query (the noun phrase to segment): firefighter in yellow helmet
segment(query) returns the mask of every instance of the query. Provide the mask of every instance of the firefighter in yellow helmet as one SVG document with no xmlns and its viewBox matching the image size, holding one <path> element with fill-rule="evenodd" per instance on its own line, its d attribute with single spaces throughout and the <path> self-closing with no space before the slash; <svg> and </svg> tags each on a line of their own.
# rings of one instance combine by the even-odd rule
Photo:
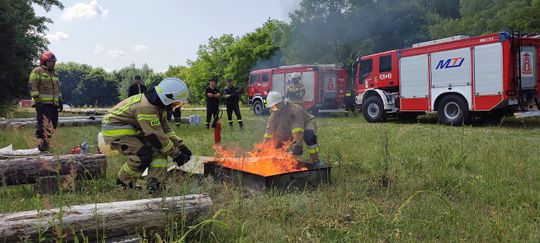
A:
<svg viewBox="0 0 540 243">
<path fill-rule="evenodd" d="M 36 110 L 37 116 L 36 136 L 39 141 L 38 149 L 43 152 L 49 150 L 49 141 L 52 135 L 52 133 L 57 126 L 58 122 L 58 112 L 63 111 L 62 97 L 59 79 L 54 69 L 56 61 L 55 55 L 49 51 L 45 51 L 40 56 L 40 66 L 33 69 L 30 74 L 29 81 L 29 85 L 31 89 L 31 93 L 33 104 Z"/>
<path fill-rule="evenodd" d="M 125 188 L 133 188 L 137 179 L 141 176 L 144 170 L 148 168 L 147 188 L 152 193 L 160 190 L 164 181 L 167 170 L 167 159 L 169 155 L 180 166 L 187 162 L 193 154 L 171 128 L 167 120 L 167 109 L 180 108 L 187 100 L 189 95 L 188 88 L 182 80 L 175 78 L 166 78 L 153 88 L 144 93 L 132 96 L 124 100 L 111 109 L 104 117 L 102 124 L 102 133 L 106 144 L 119 151 L 129 159 L 121 168 L 117 178 L 117 184 Z"/>
<path fill-rule="evenodd" d="M 284 142 L 292 140 L 292 151 L 294 155 L 300 157 L 303 153 L 303 144 L 307 144 L 307 151 L 310 156 L 310 161 L 313 163 L 319 163 L 318 151 L 319 152 L 316 133 L 317 129 L 315 119 L 315 117 L 308 112 L 301 106 L 293 103 L 276 91 L 273 91 L 268 94 L 266 102 L 271 111 L 264 137 L 267 142 L 271 139 L 275 141 L 277 146 L 281 147 Z"/>
<path fill-rule="evenodd" d="M 286 96 L 289 100 L 290 101 L 296 104 L 303 105 L 303 99 L 305 95 L 305 88 L 302 82 L 300 74 L 297 72 L 295 72 L 291 74 L 291 78 L 287 83 L 287 91 Z"/>
</svg>

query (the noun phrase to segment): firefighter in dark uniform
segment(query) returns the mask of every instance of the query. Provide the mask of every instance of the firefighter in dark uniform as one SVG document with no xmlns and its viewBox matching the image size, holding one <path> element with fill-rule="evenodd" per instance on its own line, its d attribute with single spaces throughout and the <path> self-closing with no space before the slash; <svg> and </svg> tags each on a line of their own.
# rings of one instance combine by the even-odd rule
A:
<svg viewBox="0 0 540 243">
<path fill-rule="evenodd" d="M 231 79 L 227 79 L 227 85 L 224 90 L 224 95 L 226 104 L 228 121 L 230 127 L 232 128 L 233 126 L 232 113 L 234 112 L 236 116 L 237 120 L 238 123 L 241 129 L 243 128 L 243 123 L 240 111 L 239 105 L 239 101 L 240 95 L 236 87 L 234 87 Z"/>
<path fill-rule="evenodd" d="M 350 113 L 351 111 L 354 116 L 355 114 L 355 109 L 356 111 L 355 104 L 356 106 L 355 98 L 355 94 L 353 89 L 351 87 L 345 94 L 345 106 L 346 116 L 348 116 L 350 110 Z"/>
<path fill-rule="evenodd" d="M 49 140 L 51 139 L 52 133 L 57 126 L 58 122 L 58 112 L 63 112 L 63 105 L 59 79 L 54 69 L 56 60 L 55 55 L 49 51 L 45 51 L 40 56 L 40 66 L 33 69 L 30 74 L 29 81 L 29 85 L 31 88 L 31 93 L 33 104 L 36 110 L 37 116 L 36 136 L 39 141 L 38 149 L 43 152 L 49 150 Z"/>
<path fill-rule="evenodd" d="M 138 94 L 143 93 L 147 91 L 147 87 L 143 84 L 141 82 L 142 79 L 140 75 L 136 75 L 134 78 L 135 83 L 129 87 L 128 92 L 128 97 Z"/>
<path fill-rule="evenodd" d="M 212 127 L 215 127 L 219 112 L 219 98 L 221 94 L 220 93 L 218 88 L 217 87 L 216 79 L 212 78 L 209 82 L 209 86 L 205 89 L 206 99 L 206 108 L 207 112 L 206 117 L 206 128 L 209 129 L 210 125 L 211 120 L 212 122 Z M 212 120 L 213 117 L 213 122 Z"/>
</svg>

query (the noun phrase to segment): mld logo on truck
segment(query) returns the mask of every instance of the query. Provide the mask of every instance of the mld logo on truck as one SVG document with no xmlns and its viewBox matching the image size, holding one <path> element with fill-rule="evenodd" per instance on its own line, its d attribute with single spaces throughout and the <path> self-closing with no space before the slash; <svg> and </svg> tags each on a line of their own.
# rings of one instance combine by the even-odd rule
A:
<svg viewBox="0 0 540 243">
<path fill-rule="evenodd" d="M 443 69 L 460 67 L 463 63 L 465 59 L 466 58 L 460 57 L 456 57 L 458 58 L 452 58 L 444 60 L 444 59 L 439 61 L 437 67 L 436 65 L 436 69 Z"/>
</svg>

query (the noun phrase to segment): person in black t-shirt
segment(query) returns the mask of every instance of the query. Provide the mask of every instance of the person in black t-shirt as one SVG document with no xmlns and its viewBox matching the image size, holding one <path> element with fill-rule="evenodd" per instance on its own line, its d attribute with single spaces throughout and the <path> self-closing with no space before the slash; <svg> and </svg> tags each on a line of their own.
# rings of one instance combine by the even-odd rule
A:
<svg viewBox="0 0 540 243">
<path fill-rule="evenodd" d="M 221 94 L 220 93 L 217 87 L 216 80 L 217 79 L 211 79 L 209 82 L 209 86 L 205 89 L 206 99 L 206 108 L 207 112 L 206 119 L 206 128 L 209 129 L 212 118 L 213 117 L 212 127 L 215 127 L 219 112 L 219 98 Z"/>
<path fill-rule="evenodd" d="M 243 123 L 239 107 L 239 101 L 240 95 L 238 92 L 237 88 L 233 86 L 233 83 L 231 79 L 227 79 L 227 85 L 224 90 L 224 95 L 226 104 L 228 121 L 230 127 L 232 128 L 233 126 L 232 113 L 234 112 L 236 116 L 237 120 L 238 123 L 241 129 L 243 128 Z"/>
<path fill-rule="evenodd" d="M 129 87 L 128 92 L 128 97 L 130 97 L 134 95 L 146 92 L 147 89 L 145 85 L 141 83 L 141 79 L 142 80 L 140 75 L 136 75 L 134 78 L 135 83 Z"/>
</svg>

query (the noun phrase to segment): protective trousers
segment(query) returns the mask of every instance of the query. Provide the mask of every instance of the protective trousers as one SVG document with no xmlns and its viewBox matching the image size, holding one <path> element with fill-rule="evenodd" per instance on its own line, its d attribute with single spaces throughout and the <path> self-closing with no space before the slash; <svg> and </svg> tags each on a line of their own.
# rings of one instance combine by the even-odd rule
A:
<svg viewBox="0 0 540 243">
<path fill-rule="evenodd" d="M 233 103 L 225 105 L 227 106 L 227 114 L 229 126 L 233 127 L 232 113 L 234 112 L 237 119 L 238 125 L 239 123 L 240 128 L 243 128 L 243 123 L 241 115 L 240 110 L 238 103 Z"/>
<path fill-rule="evenodd" d="M 211 120 L 212 120 L 213 117 L 212 127 L 215 127 L 219 112 L 219 106 L 207 106 L 206 109 L 207 110 L 206 117 L 206 128 L 209 128 Z"/>
<path fill-rule="evenodd" d="M 145 169 L 148 168 L 147 182 L 154 181 L 162 182 L 166 179 L 167 165 L 167 155 L 160 152 L 152 148 L 143 138 L 132 136 L 122 136 L 120 137 L 104 137 L 106 142 L 110 144 L 111 148 L 119 151 L 128 158 L 127 162 L 123 164 L 118 174 L 118 179 L 127 185 L 134 185 L 137 179 L 140 178 Z"/>
<path fill-rule="evenodd" d="M 36 136 L 40 141 L 38 148 L 42 151 L 47 150 L 49 146 L 49 141 L 52 136 L 53 130 L 57 128 L 58 122 L 58 110 L 56 105 L 50 104 L 37 103 L 35 106 L 36 110 L 37 117 Z"/>
</svg>

